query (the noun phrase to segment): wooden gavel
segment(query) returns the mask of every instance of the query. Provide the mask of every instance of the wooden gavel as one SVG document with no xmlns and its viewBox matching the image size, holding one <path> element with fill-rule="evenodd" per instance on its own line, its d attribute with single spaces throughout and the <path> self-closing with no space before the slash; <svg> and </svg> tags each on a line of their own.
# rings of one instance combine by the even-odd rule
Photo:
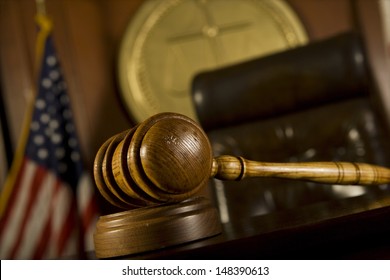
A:
<svg viewBox="0 0 390 280">
<path fill-rule="evenodd" d="M 136 206 L 140 207 L 169 202 L 180 202 L 192 196 L 206 186 L 209 179 L 213 177 L 223 180 L 240 180 L 247 177 L 268 177 L 294 179 L 331 184 L 358 185 L 377 185 L 390 183 L 390 169 L 384 167 L 363 163 L 335 162 L 285 163 L 268 163 L 247 160 L 241 157 L 227 156 L 220 156 L 213 159 L 211 146 L 206 134 L 196 122 L 186 116 L 174 113 L 161 113 L 151 117 L 132 129 L 110 138 L 100 149 L 97 154 L 94 165 L 95 181 L 101 193 L 108 201 L 117 206 L 126 209 Z"/>
</svg>

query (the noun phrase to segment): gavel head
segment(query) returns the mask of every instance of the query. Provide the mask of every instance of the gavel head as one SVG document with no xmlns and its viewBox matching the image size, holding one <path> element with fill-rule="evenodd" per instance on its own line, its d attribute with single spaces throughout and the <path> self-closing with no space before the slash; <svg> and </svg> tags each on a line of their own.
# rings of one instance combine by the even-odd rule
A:
<svg viewBox="0 0 390 280">
<path fill-rule="evenodd" d="M 206 185 L 211 173 L 213 159 L 210 143 L 205 133 L 196 122 L 186 116 L 174 113 L 162 113 L 153 116 L 131 129 L 112 137 L 104 143 L 97 153 L 94 164 L 94 175 L 97 186 L 103 197 L 116 206 L 125 209 L 135 206 L 139 207 L 168 202 L 179 202 L 191 197 Z"/>
</svg>

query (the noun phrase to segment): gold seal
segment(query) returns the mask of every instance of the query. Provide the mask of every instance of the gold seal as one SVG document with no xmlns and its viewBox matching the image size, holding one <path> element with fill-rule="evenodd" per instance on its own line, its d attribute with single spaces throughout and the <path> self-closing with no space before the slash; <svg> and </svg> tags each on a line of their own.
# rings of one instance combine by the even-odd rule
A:
<svg viewBox="0 0 390 280">
<path fill-rule="evenodd" d="M 307 36 L 302 24 L 290 6 L 282 0 L 147 0 L 142 5 L 129 24 L 124 34 L 119 53 L 119 81 L 122 98 L 129 113 L 136 122 L 140 122 L 148 117 L 157 113 L 166 111 L 180 113 L 196 119 L 196 114 L 190 94 L 190 90 L 192 79 L 196 73 L 221 67 L 302 45 L 307 42 Z"/>
</svg>

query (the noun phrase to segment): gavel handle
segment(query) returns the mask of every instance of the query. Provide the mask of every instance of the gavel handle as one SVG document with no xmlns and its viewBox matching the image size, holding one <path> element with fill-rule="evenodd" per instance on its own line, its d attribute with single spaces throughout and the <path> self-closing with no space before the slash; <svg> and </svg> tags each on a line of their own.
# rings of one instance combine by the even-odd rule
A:
<svg viewBox="0 0 390 280">
<path fill-rule="evenodd" d="M 211 177 L 223 180 L 240 180 L 246 177 L 266 177 L 292 179 L 316 182 L 320 183 L 350 185 L 378 185 L 390 183 L 390 169 L 384 167 L 363 163 L 339 162 L 322 162 L 288 163 L 278 163 L 260 162 L 247 160 L 241 157 L 227 156 L 220 156 L 213 159 L 213 163 Z"/>
</svg>

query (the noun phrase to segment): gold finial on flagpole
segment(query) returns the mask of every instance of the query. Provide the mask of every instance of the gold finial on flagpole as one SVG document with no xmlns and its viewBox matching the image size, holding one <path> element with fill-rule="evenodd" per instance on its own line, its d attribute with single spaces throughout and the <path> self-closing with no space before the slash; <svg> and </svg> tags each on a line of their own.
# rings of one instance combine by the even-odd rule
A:
<svg viewBox="0 0 390 280">
<path fill-rule="evenodd" d="M 46 15 L 46 9 L 45 0 L 36 0 L 36 2 L 37 14 L 42 15 Z"/>
</svg>

